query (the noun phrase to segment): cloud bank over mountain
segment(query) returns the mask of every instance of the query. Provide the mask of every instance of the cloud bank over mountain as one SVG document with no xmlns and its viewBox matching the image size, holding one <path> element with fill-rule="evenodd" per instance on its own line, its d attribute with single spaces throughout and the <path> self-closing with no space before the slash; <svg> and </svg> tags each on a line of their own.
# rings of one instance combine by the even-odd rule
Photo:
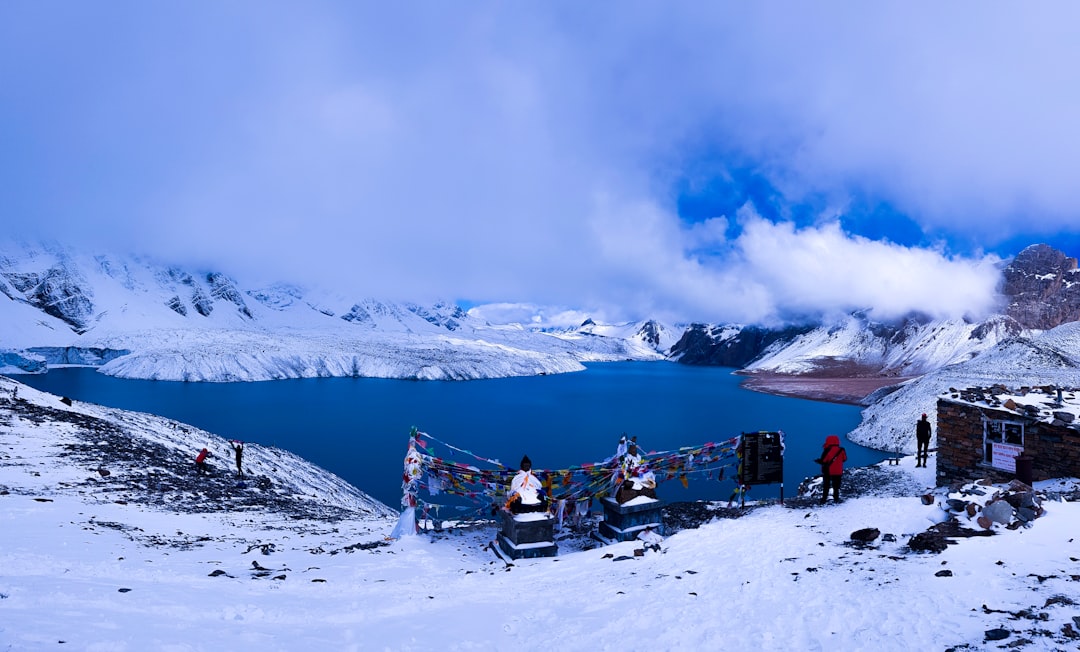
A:
<svg viewBox="0 0 1080 652">
<path fill-rule="evenodd" d="M 251 279 L 336 280 L 353 294 L 413 300 L 447 297 L 476 304 L 521 302 L 593 312 L 610 319 L 766 321 L 866 307 L 889 315 L 914 310 L 957 316 L 987 311 L 997 255 L 1016 253 L 1011 241 L 1079 241 L 1080 193 L 1069 175 L 1080 156 L 1080 92 L 1073 82 L 1076 42 L 1062 27 L 1078 9 L 1063 2 L 1020 8 L 914 7 L 896 2 L 856 8 L 842 3 L 660 7 L 644 3 L 391 7 L 376 3 L 239 3 L 221 7 L 138 5 L 44 8 L 28 3 L 0 7 L 0 55 L 23 65 L 0 69 L 0 118 L 6 142 L 0 168 L 9 184 L 0 206 L 13 235 L 85 242 L 93 249 L 149 253 L 183 264 L 205 264 Z"/>
</svg>

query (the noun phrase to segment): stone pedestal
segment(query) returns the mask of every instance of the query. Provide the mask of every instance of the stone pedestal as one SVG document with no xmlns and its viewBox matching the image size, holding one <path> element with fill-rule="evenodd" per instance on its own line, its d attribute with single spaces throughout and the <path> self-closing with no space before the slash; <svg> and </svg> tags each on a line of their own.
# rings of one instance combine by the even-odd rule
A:
<svg viewBox="0 0 1080 652">
<path fill-rule="evenodd" d="M 558 548 L 554 542 L 553 532 L 554 518 L 546 513 L 528 513 L 515 515 L 504 510 L 500 512 L 501 528 L 497 537 L 500 548 L 506 555 L 513 559 L 544 557 L 556 556 Z"/>
<path fill-rule="evenodd" d="M 598 538 L 607 543 L 634 540 L 645 528 L 650 528 L 658 534 L 663 535 L 662 501 L 650 500 L 646 502 L 631 501 L 632 504 L 621 505 L 609 496 L 599 500 L 604 510 L 604 519 L 598 526 Z"/>
</svg>

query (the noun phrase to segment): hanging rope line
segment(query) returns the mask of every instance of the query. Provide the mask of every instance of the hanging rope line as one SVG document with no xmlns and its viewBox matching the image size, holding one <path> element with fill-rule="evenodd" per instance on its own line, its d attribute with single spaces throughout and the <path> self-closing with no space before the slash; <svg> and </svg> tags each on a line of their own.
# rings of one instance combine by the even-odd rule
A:
<svg viewBox="0 0 1080 652">
<path fill-rule="evenodd" d="M 431 497 L 443 494 L 464 497 L 474 504 L 473 510 L 478 516 L 505 502 L 507 491 L 516 470 L 503 465 L 499 460 L 483 457 L 412 428 L 403 477 L 403 508 L 422 507 L 425 521 L 431 511 L 436 513 L 449 506 L 432 503 L 420 498 L 420 490 L 426 490 Z M 654 473 L 658 483 L 678 478 L 686 487 L 691 476 L 704 475 L 709 479 L 737 479 L 740 436 L 726 440 L 661 452 L 652 452 L 642 455 L 645 465 Z M 619 482 L 619 460 L 614 456 L 601 462 L 583 464 L 555 470 L 534 470 L 560 515 L 568 504 L 572 505 L 613 494 Z M 437 456 L 437 445 L 468 457 L 472 463 L 456 461 Z"/>
</svg>

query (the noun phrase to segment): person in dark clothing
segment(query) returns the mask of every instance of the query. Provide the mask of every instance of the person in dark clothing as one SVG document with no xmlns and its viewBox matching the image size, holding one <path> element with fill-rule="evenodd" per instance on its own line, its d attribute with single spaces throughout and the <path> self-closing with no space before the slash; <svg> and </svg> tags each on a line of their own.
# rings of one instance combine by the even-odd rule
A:
<svg viewBox="0 0 1080 652">
<path fill-rule="evenodd" d="M 846 451 L 840 444 L 839 437 L 835 435 L 828 435 L 823 446 L 823 455 L 814 461 L 822 465 L 823 491 L 821 501 L 822 505 L 827 502 L 830 487 L 833 492 L 834 502 L 840 502 L 840 487 L 843 470 L 843 463 L 847 460 Z"/>
<path fill-rule="evenodd" d="M 200 475 L 209 475 L 209 469 L 206 460 L 211 454 L 207 447 L 203 447 L 196 457 L 195 461 L 197 473 Z"/>
<path fill-rule="evenodd" d="M 928 416 L 924 413 L 918 422 L 916 428 L 917 442 L 916 467 L 927 467 L 929 445 L 931 437 L 931 425 L 928 420 Z"/>
<path fill-rule="evenodd" d="M 243 478 L 244 476 L 242 469 L 243 442 L 231 440 L 230 445 L 233 449 L 235 453 L 235 460 L 238 477 Z"/>
</svg>

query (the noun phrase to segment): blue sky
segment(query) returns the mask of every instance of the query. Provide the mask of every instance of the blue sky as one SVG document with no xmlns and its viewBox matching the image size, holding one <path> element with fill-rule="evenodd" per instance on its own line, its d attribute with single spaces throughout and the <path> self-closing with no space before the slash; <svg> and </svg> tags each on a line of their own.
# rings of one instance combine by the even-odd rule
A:
<svg viewBox="0 0 1080 652">
<path fill-rule="evenodd" d="M 944 316 L 978 315 L 993 309 L 997 264 L 1031 243 L 1046 242 L 1080 255 L 1080 78 L 1075 4 L 782 2 L 414 3 L 243 1 L 54 3 L 11 1 L 0 4 L 0 210 L 8 234 L 211 266 L 250 281 L 295 280 L 383 298 L 527 304 L 554 314 L 566 308 L 609 320 L 655 317 L 668 320 L 769 323 L 867 308 L 885 319 L 916 310 Z"/>
</svg>

